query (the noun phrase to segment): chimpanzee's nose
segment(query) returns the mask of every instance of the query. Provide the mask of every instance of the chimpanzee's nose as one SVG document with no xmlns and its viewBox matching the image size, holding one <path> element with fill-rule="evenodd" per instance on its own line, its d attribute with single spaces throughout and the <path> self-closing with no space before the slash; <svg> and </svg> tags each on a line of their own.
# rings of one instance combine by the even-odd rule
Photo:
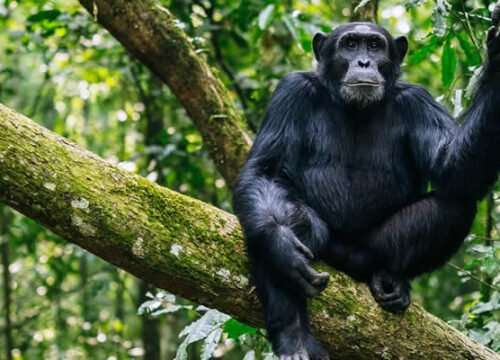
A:
<svg viewBox="0 0 500 360">
<path fill-rule="evenodd" d="M 363 68 L 368 68 L 370 65 L 370 60 L 365 59 L 362 59 L 358 60 L 358 65 Z"/>
</svg>

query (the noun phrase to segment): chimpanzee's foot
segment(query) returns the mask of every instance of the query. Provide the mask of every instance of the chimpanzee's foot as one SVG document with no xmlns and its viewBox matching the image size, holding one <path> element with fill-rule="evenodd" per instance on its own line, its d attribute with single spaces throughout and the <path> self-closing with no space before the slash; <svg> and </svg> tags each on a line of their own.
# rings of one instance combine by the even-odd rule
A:
<svg viewBox="0 0 500 360">
<path fill-rule="evenodd" d="M 373 275 L 372 280 L 369 285 L 371 291 L 374 298 L 381 307 L 385 310 L 394 313 L 403 313 L 409 306 L 411 302 L 410 291 L 410 286 L 408 280 L 397 277 L 385 272 L 381 272 Z"/>
<path fill-rule="evenodd" d="M 279 360 L 311 360 L 311 359 L 308 355 L 305 349 L 301 349 L 300 351 L 293 354 L 287 355 L 285 354 L 279 355 Z"/>
<path fill-rule="evenodd" d="M 310 360 L 310 358 L 305 347 L 304 341 L 301 330 L 299 326 L 290 326 L 285 329 L 274 336 L 272 340 L 273 346 L 274 351 L 280 360 Z"/>
<path fill-rule="evenodd" d="M 280 360 L 329 360 L 329 355 L 322 345 L 310 334 L 298 328 L 294 328 L 292 331 L 288 330 L 283 332 L 276 337 L 276 341 L 274 341 L 273 347 Z"/>
<path fill-rule="evenodd" d="M 309 333 L 310 334 L 306 334 L 305 346 L 311 360 L 329 360 L 330 358 L 328 353 L 321 343 L 311 334 Z"/>
</svg>

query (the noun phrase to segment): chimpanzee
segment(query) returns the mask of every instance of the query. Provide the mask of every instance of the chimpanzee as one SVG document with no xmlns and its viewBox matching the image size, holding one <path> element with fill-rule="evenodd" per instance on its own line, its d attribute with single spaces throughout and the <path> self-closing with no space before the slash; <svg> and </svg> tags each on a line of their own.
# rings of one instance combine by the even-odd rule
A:
<svg viewBox="0 0 500 360">
<path fill-rule="evenodd" d="M 464 115 L 464 123 L 460 126 L 444 108 L 422 87 L 399 81 L 400 67 L 409 46 L 405 37 L 393 38 L 386 29 L 371 23 L 358 22 L 341 25 L 328 34 L 316 34 L 313 39 L 313 51 L 318 64 L 316 71 L 291 73 L 280 82 L 273 96 L 246 163 L 234 188 L 233 206 L 244 230 L 253 280 L 264 308 L 268 334 L 275 352 L 282 360 L 329 359 L 324 347 L 311 335 L 305 299 L 320 292 L 327 286 L 328 274 L 316 272 L 310 265 L 311 260 L 322 260 L 356 279 L 367 283 L 376 301 L 385 309 L 392 312 L 403 312 L 410 303 L 410 279 L 443 265 L 457 250 L 470 229 L 476 210 L 476 202 L 484 197 L 497 178 L 500 162 L 500 41 L 498 26 L 500 7 L 496 7 L 487 41 L 488 56 L 471 107 Z"/>
</svg>

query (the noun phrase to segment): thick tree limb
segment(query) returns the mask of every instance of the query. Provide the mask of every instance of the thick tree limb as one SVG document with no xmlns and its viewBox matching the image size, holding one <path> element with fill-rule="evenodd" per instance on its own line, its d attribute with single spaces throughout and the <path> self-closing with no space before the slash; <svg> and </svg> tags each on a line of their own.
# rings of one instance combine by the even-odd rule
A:
<svg viewBox="0 0 500 360">
<path fill-rule="evenodd" d="M 182 29 L 181 23 L 165 8 L 157 0 L 80 0 L 80 2 L 97 20 L 101 24 L 136 57 L 165 82 L 182 104 L 202 135 L 205 145 L 220 172 L 229 184 L 233 182 L 246 157 L 251 144 L 251 137 L 240 112 L 236 109 L 228 91 L 221 82 L 213 73 L 203 58 L 199 56 Z"/>
<path fill-rule="evenodd" d="M 242 235 L 235 217 L 209 205 L 153 184 L 141 177 L 121 170 L 105 161 L 41 127 L 30 120 L 0 105 L 0 200 L 41 223 L 61 236 L 119 267 L 155 285 L 195 301 L 228 313 L 245 322 L 260 326 L 262 321 L 258 304 L 248 285 L 246 265 Z M 500 359 L 498 355 L 479 345 L 416 306 L 412 306 L 404 316 L 396 316 L 385 312 L 375 305 L 365 286 L 356 284 L 343 274 L 331 272 L 331 284 L 320 297 L 311 303 L 312 321 L 316 333 L 328 347 L 333 359 L 414 359 L 465 360 Z"/>
</svg>

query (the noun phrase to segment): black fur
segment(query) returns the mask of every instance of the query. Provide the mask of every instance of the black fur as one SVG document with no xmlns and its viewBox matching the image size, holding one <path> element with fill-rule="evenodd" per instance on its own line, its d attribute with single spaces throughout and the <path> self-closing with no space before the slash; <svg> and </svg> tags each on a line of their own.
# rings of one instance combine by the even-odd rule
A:
<svg viewBox="0 0 500 360">
<path fill-rule="evenodd" d="M 353 107 L 338 98 L 338 89 L 342 71 L 335 68 L 336 39 L 344 32 L 353 29 L 357 24 L 349 24 L 335 30 L 329 35 L 315 38 L 315 51 L 319 64 L 317 72 L 300 72 L 289 74 L 278 85 L 250 154 L 234 189 L 234 207 L 245 232 L 253 279 L 264 307 L 269 337 L 276 353 L 284 359 L 328 359 L 328 354 L 310 333 L 305 298 L 319 293 L 327 284 L 327 275 L 315 272 L 309 265 L 310 260 L 322 260 L 360 281 L 368 283 L 377 301 L 385 308 L 393 312 L 403 311 L 409 304 L 409 279 L 439 267 L 456 252 L 469 230 L 475 214 L 476 204 L 495 182 L 500 164 L 500 97 L 499 66 L 492 63 L 487 65 L 474 101 L 461 128 L 424 88 L 398 81 L 400 63 L 406 50 L 404 41 L 394 39 L 384 30 L 373 25 L 368 25 L 385 36 L 389 43 L 389 63 L 381 72 L 387 81 L 384 99 L 366 108 Z M 427 192 L 430 182 L 434 191 Z"/>
</svg>

